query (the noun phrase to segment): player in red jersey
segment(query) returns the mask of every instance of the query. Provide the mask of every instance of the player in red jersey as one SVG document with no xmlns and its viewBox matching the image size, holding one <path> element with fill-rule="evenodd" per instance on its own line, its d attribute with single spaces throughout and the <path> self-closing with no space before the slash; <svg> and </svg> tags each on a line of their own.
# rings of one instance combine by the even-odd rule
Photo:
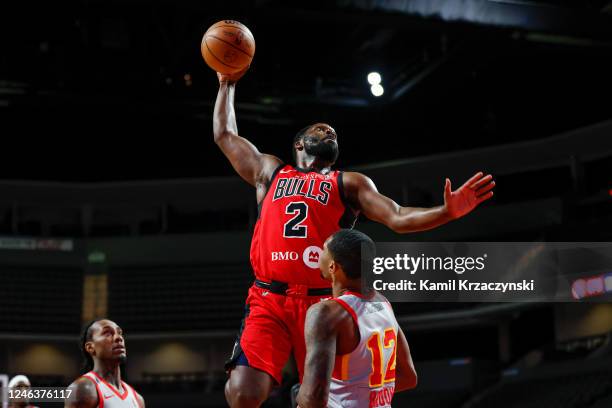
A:
<svg viewBox="0 0 612 408">
<path fill-rule="evenodd" d="M 298 132 L 293 142 L 295 166 L 285 164 L 277 157 L 259 152 L 255 146 L 238 134 L 234 106 L 235 83 L 244 72 L 234 75 L 218 75 L 220 85 L 215 105 L 213 124 L 215 141 L 240 176 L 256 188 L 259 216 L 254 232 L 250 258 L 256 279 L 246 299 L 246 314 L 230 360 L 225 367 L 231 372 L 225 388 L 226 397 L 231 407 L 258 407 L 268 396 L 273 386 L 281 382 L 281 370 L 293 351 L 301 380 L 305 355 L 304 326 L 306 311 L 311 305 L 331 296 L 330 284 L 319 276 L 318 261 L 326 238 L 343 227 L 351 227 L 359 212 L 399 233 L 428 230 L 468 214 L 482 202 L 492 197 L 494 184 L 491 176 L 478 172 L 458 189 L 453 192 L 448 178 L 444 188 L 444 205 L 431 208 L 403 207 L 378 192 L 373 182 L 363 174 L 352 172 L 340 172 L 331 168 L 338 156 L 338 143 L 336 131 L 329 124 L 319 123 L 307 127 Z"/>
</svg>

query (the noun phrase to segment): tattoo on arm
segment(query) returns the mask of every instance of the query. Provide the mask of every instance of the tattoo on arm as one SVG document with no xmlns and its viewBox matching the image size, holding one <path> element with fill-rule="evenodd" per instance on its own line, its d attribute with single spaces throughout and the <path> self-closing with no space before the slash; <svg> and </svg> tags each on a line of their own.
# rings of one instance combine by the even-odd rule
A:
<svg viewBox="0 0 612 408">
<path fill-rule="evenodd" d="M 329 393 L 329 386 L 334 363 L 337 339 L 337 325 L 333 324 L 334 317 L 329 303 L 323 302 L 311 307 L 307 314 L 305 328 L 307 350 L 304 376 L 298 397 L 298 402 L 301 408 L 326 407 Z"/>
</svg>

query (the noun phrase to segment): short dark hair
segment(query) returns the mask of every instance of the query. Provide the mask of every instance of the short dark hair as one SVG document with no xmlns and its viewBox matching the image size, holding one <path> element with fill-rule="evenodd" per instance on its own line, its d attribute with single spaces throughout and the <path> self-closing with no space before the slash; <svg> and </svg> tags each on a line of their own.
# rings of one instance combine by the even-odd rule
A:
<svg viewBox="0 0 612 408">
<path fill-rule="evenodd" d="M 292 145 L 292 156 L 295 163 L 297 160 L 297 155 L 295 147 L 295 143 L 303 138 L 303 137 L 306 133 L 312 126 L 313 125 L 309 125 L 305 127 L 298 131 L 294 137 Z"/>
<path fill-rule="evenodd" d="M 92 357 L 87 351 L 85 347 L 86 343 L 93 340 L 93 332 L 92 327 L 94 324 L 103 319 L 96 319 L 90 321 L 83 327 L 80 338 L 80 346 L 83 357 L 84 358 L 83 367 L 84 372 L 88 372 L 92 370 L 94 366 L 94 362 Z"/>
<path fill-rule="evenodd" d="M 328 242 L 327 246 L 331 254 L 332 258 L 335 262 L 339 263 L 347 277 L 353 279 L 361 278 L 362 243 L 365 250 L 363 255 L 367 261 L 375 255 L 375 245 L 371 238 L 359 231 L 354 229 L 342 229 L 332 235 L 332 239 Z"/>
</svg>

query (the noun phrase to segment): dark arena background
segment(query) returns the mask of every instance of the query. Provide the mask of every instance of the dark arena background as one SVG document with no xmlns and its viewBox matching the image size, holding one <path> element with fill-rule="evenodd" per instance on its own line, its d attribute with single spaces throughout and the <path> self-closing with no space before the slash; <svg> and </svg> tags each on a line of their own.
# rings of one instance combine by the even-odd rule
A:
<svg viewBox="0 0 612 408">
<path fill-rule="evenodd" d="M 244 312 L 245 297 L 253 278 L 249 262 L 249 243 L 258 212 L 253 188 L 238 178 L 212 138 L 212 113 L 219 82 L 202 59 L 199 46 L 205 29 L 220 19 L 235 19 L 249 26 L 258 49 L 250 69 L 237 85 L 236 104 L 239 132 L 263 151 L 290 162 L 293 135 L 304 126 L 318 121 L 330 123 L 338 133 L 341 154 L 336 167 L 363 172 L 374 180 L 379 190 L 403 205 L 426 207 L 441 204 L 445 176 L 457 185 L 479 169 L 495 175 L 495 196 L 465 218 L 429 232 L 399 235 L 360 216 L 357 227 L 379 241 L 612 241 L 612 3 L 608 0 L 451 0 L 221 1 L 8 0 L 1 5 L 0 24 L 0 375 L 27 374 L 33 386 L 67 386 L 80 374 L 81 362 L 78 338 L 83 322 L 106 315 L 124 328 L 128 355 L 123 378 L 144 396 L 147 407 L 225 407 L 223 362 L 229 355 Z M 420 381 L 415 389 L 394 395 L 393 406 L 417 408 L 473 408 L 504 407 L 612 408 L 612 305 L 608 303 L 394 303 L 396 314 L 409 342 Z M 265 407 L 290 407 L 289 388 L 298 381 L 294 366 L 287 364 L 282 385 L 274 390 Z M 384 94 L 374 97 L 366 78 L 373 71 L 380 72 Z"/>
</svg>

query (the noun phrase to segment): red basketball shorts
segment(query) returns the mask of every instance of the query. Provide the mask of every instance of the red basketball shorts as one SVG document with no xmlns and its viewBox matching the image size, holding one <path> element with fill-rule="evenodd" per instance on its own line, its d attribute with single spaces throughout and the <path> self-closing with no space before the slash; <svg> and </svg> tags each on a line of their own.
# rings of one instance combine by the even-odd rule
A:
<svg viewBox="0 0 612 408">
<path fill-rule="evenodd" d="M 249 290 L 245 308 L 245 316 L 231 357 L 226 364 L 226 369 L 230 370 L 237 365 L 246 365 L 265 372 L 274 378 L 277 384 L 281 383 L 282 377 L 281 372 L 289 358 L 291 352 L 293 352 L 297 365 L 301 382 L 303 374 L 306 350 L 305 349 L 304 327 L 307 310 L 313 304 L 330 298 L 330 296 L 282 295 L 273 293 L 253 285 Z"/>
</svg>

